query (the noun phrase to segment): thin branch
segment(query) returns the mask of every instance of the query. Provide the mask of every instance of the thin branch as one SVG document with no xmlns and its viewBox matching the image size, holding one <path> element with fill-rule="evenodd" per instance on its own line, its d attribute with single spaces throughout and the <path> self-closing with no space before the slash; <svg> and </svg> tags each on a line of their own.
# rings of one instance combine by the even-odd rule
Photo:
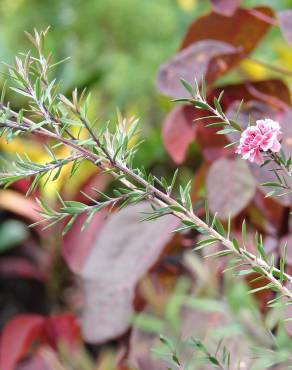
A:
<svg viewBox="0 0 292 370">
<path fill-rule="evenodd" d="M 104 171 L 108 171 L 124 185 L 121 194 L 132 192 L 132 202 L 147 198 L 154 206 L 152 218 L 163 216 L 170 213 L 177 217 L 189 228 L 194 228 L 202 233 L 210 236 L 212 241 L 220 241 L 225 247 L 227 252 L 239 258 L 270 281 L 264 288 L 276 288 L 285 297 L 292 301 L 292 292 L 284 285 L 287 281 L 292 284 L 292 277 L 284 271 L 284 264 L 280 265 L 280 270 L 273 266 L 273 261 L 270 266 L 266 255 L 261 251 L 262 243 L 257 245 L 259 252 L 257 256 L 246 250 L 243 242 L 243 247 L 234 244 L 234 240 L 230 240 L 229 230 L 226 236 L 223 226 L 218 227 L 218 222 L 210 226 L 208 221 L 205 222 L 194 213 L 189 192 L 189 184 L 184 190 L 182 187 L 180 198 L 176 199 L 171 196 L 167 186 L 150 175 L 144 178 L 144 172 L 131 169 L 131 162 L 136 149 L 128 146 L 135 131 L 136 123 L 128 129 L 130 133 L 119 132 L 119 127 L 115 134 L 111 134 L 106 127 L 99 136 L 95 135 L 87 118 L 80 106 L 84 94 L 82 93 L 78 103 L 77 90 L 73 92 L 72 101 L 54 91 L 53 98 L 50 94 L 55 85 L 55 81 L 48 83 L 49 56 L 47 60 L 42 54 L 43 39 L 46 35 L 47 31 L 39 33 L 35 30 L 35 38 L 31 37 L 39 52 L 39 59 L 30 57 L 30 52 L 25 56 L 24 61 L 17 57 L 15 67 L 9 67 L 10 74 L 21 88 L 12 88 L 17 92 L 33 100 L 31 111 L 44 119 L 41 123 L 36 123 L 20 114 L 1 104 L 0 109 L 4 113 L 0 122 L 0 127 L 4 128 L 3 133 L 7 133 L 12 137 L 21 133 L 41 135 L 73 149 L 75 155 L 88 160 Z M 197 108 L 204 109 L 211 112 L 213 118 L 220 119 L 215 125 L 222 125 L 226 128 L 220 131 L 222 135 L 227 132 L 242 132 L 242 128 L 237 123 L 226 116 L 220 104 L 222 92 L 218 98 L 214 98 L 214 108 L 206 100 L 206 86 L 202 80 L 202 95 L 196 82 L 194 94 L 193 89 L 187 82 L 182 81 L 188 91 L 192 93 L 192 99 L 181 99 L 191 103 Z M 67 128 L 67 114 L 63 114 L 56 104 L 56 111 L 60 117 L 54 117 L 46 105 L 46 101 L 50 106 L 55 99 L 77 117 L 78 121 L 69 122 L 77 127 L 81 126 L 87 130 L 91 140 L 81 140 L 75 138 Z M 68 201 L 67 213 L 73 216 L 66 226 L 70 227 L 74 221 L 76 207 L 69 205 L 73 203 Z M 90 210 L 88 206 L 81 204 L 77 211 Z M 286 166 L 289 170 L 290 161 L 279 158 Z M 155 186 L 155 181 L 163 185 L 164 192 Z M 65 207 L 60 217 L 66 217 L 66 203 L 62 202 Z M 47 215 L 47 220 L 56 213 L 52 210 Z M 47 91 L 43 88 L 41 81 L 45 80 Z M 107 204 L 105 203 L 98 205 L 93 211 Z M 0 100 L 3 102 L 3 93 Z M 174 179 L 170 187 L 173 187 Z M 32 76 L 33 82 L 29 80 Z M 58 219 L 52 221 L 57 223 Z"/>
<path fill-rule="evenodd" d="M 278 280 L 275 276 L 281 274 L 280 270 L 267 264 L 263 259 L 255 255 L 243 248 L 235 249 L 231 240 L 224 237 L 213 228 L 208 225 L 191 211 L 182 206 L 179 202 L 167 194 L 147 182 L 147 181 L 125 165 L 117 162 L 114 162 L 110 156 L 105 160 L 101 158 L 97 155 L 91 152 L 82 145 L 75 144 L 70 140 L 64 138 L 54 133 L 49 132 L 42 128 L 33 131 L 33 133 L 38 133 L 49 138 L 57 140 L 77 151 L 85 157 L 103 170 L 112 170 L 114 167 L 119 173 L 111 172 L 123 185 L 132 190 L 140 191 L 134 183 L 139 184 L 146 191 L 148 200 L 153 203 L 161 207 L 165 207 L 169 206 L 178 210 L 171 213 L 183 221 L 189 221 L 194 223 L 198 228 L 202 228 L 207 234 L 219 240 L 231 252 L 242 259 L 252 267 L 257 267 L 261 269 L 264 276 L 280 291 L 282 295 L 287 297 L 292 301 L 292 292 Z M 10 122 L 4 122 L 1 126 L 24 131 L 29 132 L 29 127 Z M 283 275 L 288 282 L 292 283 L 292 276 L 284 272 Z M 120 176 L 125 174 L 127 178 Z M 135 183 L 129 181 L 130 178 Z"/>
</svg>

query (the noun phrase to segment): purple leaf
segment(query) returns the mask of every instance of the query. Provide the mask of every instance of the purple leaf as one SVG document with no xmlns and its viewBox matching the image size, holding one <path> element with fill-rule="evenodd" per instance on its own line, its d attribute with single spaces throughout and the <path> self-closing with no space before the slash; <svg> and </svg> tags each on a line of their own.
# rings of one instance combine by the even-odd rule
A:
<svg viewBox="0 0 292 370">
<path fill-rule="evenodd" d="M 213 8 L 216 12 L 229 17 L 233 15 L 239 6 L 240 4 L 240 0 L 211 0 L 211 3 Z"/>
<path fill-rule="evenodd" d="M 291 44 L 292 44 L 292 10 L 286 10 L 278 12 L 278 17 L 279 25 L 287 41 Z"/>
<path fill-rule="evenodd" d="M 176 98 L 186 97 L 187 93 L 180 80 L 183 79 L 193 85 L 196 78 L 199 82 L 204 77 L 210 82 L 214 81 L 217 77 L 223 73 L 224 65 L 221 63 L 215 63 L 211 71 L 208 67 L 211 60 L 216 57 L 226 55 L 233 55 L 238 53 L 232 45 L 221 41 L 213 40 L 204 40 L 192 44 L 178 53 L 176 56 L 160 67 L 156 81 L 158 89 L 164 94 Z"/>
<path fill-rule="evenodd" d="M 209 206 L 212 213 L 218 213 L 218 216 L 222 219 L 227 219 L 229 216 L 234 217 L 248 205 L 255 193 L 256 189 L 256 185 L 247 163 L 243 160 L 239 159 L 231 159 L 221 158 L 212 164 L 207 176 L 207 190 Z"/>
<path fill-rule="evenodd" d="M 129 325 L 129 321 L 133 313 L 133 303 L 135 287 L 138 281 L 158 259 L 163 249 L 172 236 L 171 232 L 178 226 L 179 222 L 174 216 L 165 216 L 154 221 L 140 222 L 146 216 L 144 212 L 151 212 L 151 207 L 146 202 L 124 208 L 119 212 L 110 216 L 98 236 L 81 273 L 84 284 L 86 304 L 83 314 L 82 327 L 85 340 L 92 343 L 99 343 L 118 336 L 125 332 Z"/>
</svg>

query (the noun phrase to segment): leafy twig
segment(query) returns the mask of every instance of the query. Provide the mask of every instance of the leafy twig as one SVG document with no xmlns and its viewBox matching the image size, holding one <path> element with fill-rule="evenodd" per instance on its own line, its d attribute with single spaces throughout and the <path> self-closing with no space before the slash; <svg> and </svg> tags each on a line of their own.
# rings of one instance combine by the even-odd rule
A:
<svg viewBox="0 0 292 370">
<path fill-rule="evenodd" d="M 10 68 L 10 72 L 15 81 L 20 85 L 16 92 L 29 98 L 32 108 L 31 112 L 41 118 L 41 122 L 35 122 L 24 116 L 23 112 L 16 113 L 1 102 L 0 109 L 2 113 L 0 117 L 0 125 L 2 132 L 9 140 L 20 134 L 33 134 L 45 136 L 57 143 L 71 148 L 78 160 L 89 160 L 102 170 L 110 172 L 113 176 L 119 180 L 123 187 L 115 189 L 116 197 L 107 199 L 90 207 L 81 203 L 70 203 L 62 202 L 62 207 L 59 214 L 42 204 L 42 214 L 50 224 L 71 215 L 68 227 L 72 225 L 77 215 L 83 212 L 88 212 L 88 217 L 85 222 L 89 222 L 92 212 L 119 202 L 123 205 L 138 202 L 146 198 L 153 204 L 153 212 L 147 219 L 154 219 L 168 214 L 172 214 L 181 220 L 185 229 L 194 229 L 205 235 L 205 239 L 199 243 L 198 248 L 211 246 L 216 242 L 221 242 L 225 249 L 217 253 L 216 256 L 232 255 L 250 265 L 250 272 L 254 271 L 267 278 L 269 283 L 260 289 L 277 289 L 281 295 L 292 301 L 292 292 L 285 286 L 286 282 L 292 283 L 292 277 L 285 272 L 285 263 L 278 269 L 268 257 L 264 250 L 261 237 L 257 236 L 256 241 L 257 255 L 246 250 L 244 242 L 245 236 L 244 228 L 242 234 L 243 243 L 239 243 L 236 239 L 230 239 L 230 230 L 226 231 L 216 216 L 210 221 L 209 211 L 206 206 L 206 222 L 194 213 L 190 196 L 190 183 L 184 188 L 180 186 L 178 199 L 170 195 L 174 186 L 175 176 L 170 185 L 163 179 L 159 179 L 140 170 L 132 168 L 132 162 L 138 146 L 130 145 L 137 129 L 137 120 L 124 121 L 120 118 L 115 131 L 111 132 L 107 126 L 102 127 L 99 133 L 95 134 L 86 116 L 86 102 L 83 103 L 83 95 L 78 99 L 76 89 L 73 93 L 72 101 L 60 94 L 54 87 L 54 81 L 43 84 L 44 71 L 50 68 L 49 60 L 40 53 L 39 58 L 30 58 L 30 55 L 26 55 L 23 62 L 16 60 L 16 66 Z M 214 99 L 214 107 L 207 103 L 205 95 L 205 87 L 203 83 L 201 95 L 196 84 L 192 99 L 187 99 L 196 107 L 210 111 L 213 117 L 220 119 L 216 124 L 228 127 L 221 131 L 241 131 L 240 126 L 234 121 L 227 118 L 221 107 L 220 102 L 222 95 Z M 89 138 L 83 139 L 72 137 L 70 127 L 77 127 L 85 129 L 89 133 Z M 21 174 L 16 172 L 3 175 L 0 183 L 5 184 L 12 182 L 11 176 Z M 42 41 L 45 35 L 36 33 L 35 41 L 40 52 Z M 45 69 L 38 68 L 44 59 L 47 63 Z M 48 86 L 55 91 L 52 97 L 48 92 Z M 36 175 L 36 172 L 29 171 L 22 175 Z M 46 100 L 51 104 L 50 108 L 44 108 Z M 49 114 L 50 110 L 54 111 L 54 122 Z M 192 87 L 184 82 L 186 88 L 192 92 Z M 63 165 L 73 158 L 63 159 Z M 29 75 L 34 76 L 34 81 L 28 80 Z M 28 84 L 35 91 L 26 90 Z M 47 167 L 48 172 L 52 170 L 52 164 Z"/>
</svg>

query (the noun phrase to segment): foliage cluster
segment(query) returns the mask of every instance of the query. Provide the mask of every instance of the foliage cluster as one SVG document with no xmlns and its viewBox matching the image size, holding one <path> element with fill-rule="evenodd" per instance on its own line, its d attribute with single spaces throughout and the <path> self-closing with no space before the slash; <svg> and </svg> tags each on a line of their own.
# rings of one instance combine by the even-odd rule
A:
<svg viewBox="0 0 292 370">
<path fill-rule="evenodd" d="M 14 191 L 3 189 L 4 199 L 15 198 L 17 189 L 25 190 L 28 198 L 20 198 L 25 209 L 21 219 L 29 219 L 36 229 L 28 236 L 23 229 L 23 223 L 18 224 L 19 239 L 6 242 L 2 248 L 5 266 L 18 243 L 40 240 L 57 243 L 52 234 L 59 234 L 62 255 L 69 270 L 83 282 L 83 288 L 74 288 L 81 296 L 69 295 L 75 311 L 81 310 L 81 332 L 74 314 L 59 313 L 54 315 L 26 314 L 16 316 L 5 325 L 0 342 L 0 366 L 7 370 L 46 367 L 50 369 L 94 369 L 94 361 L 85 350 L 84 342 L 96 345 L 118 338 L 119 349 L 126 348 L 117 366 L 121 368 L 158 369 L 165 368 L 165 363 L 152 357 L 149 349 L 157 344 L 158 332 L 163 332 L 156 353 L 169 363 L 169 369 L 221 368 L 282 369 L 291 367 L 291 327 L 292 279 L 290 239 L 291 171 L 291 105 L 289 88 L 283 80 L 275 77 L 260 81 L 250 81 L 243 75 L 240 82 L 231 84 L 224 76 L 232 70 L 242 73 L 241 62 L 249 60 L 286 78 L 292 73 L 282 66 L 271 65 L 250 55 L 272 27 L 280 26 L 287 41 L 291 43 L 291 9 L 274 14 L 270 7 L 239 8 L 239 2 L 212 1 L 214 11 L 195 19 L 187 31 L 176 55 L 160 67 L 157 77 L 157 88 L 178 102 L 166 118 L 162 130 L 163 143 L 174 164 L 188 166 L 189 181 L 181 171 L 152 173 L 136 163 L 136 157 L 143 144 L 139 139 L 139 126 L 136 118 L 123 118 L 120 112 L 112 123 L 101 124 L 99 120 L 91 118 L 90 95 L 86 89 L 75 89 L 68 95 L 54 72 L 63 65 L 44 49 L 48 30 L 27 35 L 35 49 L 17 56 L 14 63 L 7 66 L 10 90 L 26 101 L 22 109 L 16 109 L 8 102 L 4 86 L 0 104 L 0 133 L 7 142 L 33 137 L 41 142 L 48 154 L 47 162 L 40 162 L 24 154 L 18 154 L 14 161 L 8 160 L 1 174 L 0 185 L 13 187 Z M 249 164 L 235 154 L 235 147 L 243 131 L 258 119 L 267 117 L 279 122 L 283 136 L 279 153 L 267 151 L 264 165 Z M 64 192 L 58 193 L 58 204 L 39 196 L 39 190 L 63 178 L 78 178 L 85 161 L 98 173 L 74 199 Z M 18 274 L 39 281 L 46 281 L 54 263 L 51 256 L 38 254 L 32 251 L 33 264 L 19 260 Z M 98 358 L 97 369 L 110 368 L 118 355 L 109 353 Z M 39 342 L 36 350 L 28 356 L 37 338 Z M 133 331 L 125 335 L 132 319 Z M 31 210 L 37 206 L 38 202 L 38 215 Z M 42 260 L 44 268 L 36 268 Z"/>
</svg>

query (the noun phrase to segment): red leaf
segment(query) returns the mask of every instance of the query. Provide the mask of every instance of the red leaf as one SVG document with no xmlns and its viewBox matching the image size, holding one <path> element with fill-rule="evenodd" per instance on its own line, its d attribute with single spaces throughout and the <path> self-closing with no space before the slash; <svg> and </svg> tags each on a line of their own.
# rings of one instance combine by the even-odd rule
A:
<svg viewBox="0 0 292 370">
<path fill-rule="evenodd" d="M 194 140 L 195 136 L 195 131 L 196 127 L 193 121 L 195 114 L 195 110 L 192 106 L 186 105 L 182 105 L 174 108 L 167 116 L 165 120 L 163 125 L 162 134 L 164 145 L 167 151 L 175 163 L 179 164 L 184 161 L 189 144 Z"/>
<path fill-rule="evenodd" d="M 206 127 L 206 124 L 214 122 L 210 119 L 205 119 L 201 121 L 193 122 L 194 119 L 208 115 L 203 110 L 194 109 L 190 106 L 178 106 L 170 112 L 165 121 L 162 132 L 163 139 L 166 149 L 174 161 L 179 164 L 183 162 L 188 146 L 195 138 L 201 147 L 204 157 L 208 162 L 212 162 L 219 157 L 227 156 L 235 152 L 233 147 L 227 149 L 223 147 L 229 143 L 225 135 L 217 135 L 218 128 Z M 249 114 L 253 111 L 252 117 L 258 119 L 269 114 L 274 116 L 276 110 L 286 110 L 291 101 L 289 90 L 286 85 L 280 80 L 272 79 L 258 82 L 230 85 L 224 86 L 224 94 L 221 101 L 222 106 L 225 111 L 229 108 L 229 114 L 233 119 L 239 101 L 243 98 L 245 102 L 251 102 L 243 107 L 243 113 L 246 106 L 248 115 L 241 122 L 247 123 Z M 208 99 L 212 103 L 213 97 L 219 95 L 222 90 L 218 88 L 210 92 Z M 238 135 L 227 135 L 232 141 L 238 139 Z M 255 98 L 267 104 L 259 102 L 254 102 Z"/>
<path fill-rule="evenodd" d="M 0 369 L 10 370 L 14 370 L 18 362 L 28 355 L 34 340 L 39 339 L 42 343 L 46 343 L 56 351 L 59 343 L 65 343 L 72 352 L 77 349 L 80 339 L 80 328 L 74 315 L 69 313 L 48 316 L 47 318 L 39 315 L 29 314 L 18 315 L 8 322 L 4 328 L 1 338 L 0 345 Z M 42 360 L 37 356 L 37 351 L 28 363 L 36 369 L 41 368 Z M 24 364 L 23 369 L 27 368 Z"/>
<path fill-rule="evenodd" d="M 77 323 L 76 318 L 73 314 L 69 313 L 62 313 L 64 314 L 53 315 L 48 317 L 45 323 L 43 335 L 45 336 L 47 342 L 52 348 L 57 349 L 58 343 L 65 342 L 70 350 L 73 351 L 75 350 L 78 343 L 79 343 L 81 334 L 80 333 L 80 328 Z"/>
<path fill-rule="evenodd" d="M 97 172 L 99 173 L 95 173 L 86 180 L 82 185 L 78 192 L 79 193 L 74 196 L 74 200 L 88 204 L 91 202 L 84 194 L 86 194 L 94 198 L 96 197 L 96 191 L 93 189 L 97 189 L 100 191 L 104 191 L 112 179 L 111 175 L 107 173 L 103 173 Z M 72 195 L 68 194 L 67 193 L 64 197 L 66 199 L 72 199 Z M 62 195 L 63 196 L 63 192 Z"/>
<path fill-rule="evenodd" d="M 202 153 L 204 157 L 208 162 L 212 162 L 220 157 L 227 156 L 233 153 L 234 149 L 230 148 L 223 147 L 229 143 L 225 135 L 217 135 L 218 128 L 212 127 L 205 127 L 209 124 L 216 122 L 216 120 L 209 118 L 204 118 L 194 123 L 196 126 L 196 140 L 202 149 Z M 194 119 L 202 118 L 208 116 L 208 112 L 201 110 L 197 110 Z"/>
<path fill-rule="evenodd" d="M 211 3 L 213 8 L 216 12 L 229 17 L 233 15 L 240 4 L 240 0 L 211 0 Z"/>
<path fill-rule="evenodd" d="M 2 257 L 0 260 L 0 274 L 6 276 L 18 276 L 25 279 L 32 279 L 37 280 L 41 282 L 46 282 L 48 277 L 48 270 L 41 269 L 32 262 L 27 260 L 26 258 L 12 256 L 14 257 Z"/>
<path fill-rule="evenodd" d="M 225 111 L 229 106 L 229 105 L 237 101 L 241 101 L 242 99 L 246 102 L 255 99 L 268 104 L 275 108 L 279 109 L 284 110 L 291 104 L 291 99 L 289 89 L 286 84 L 282 81 L 277 79 L 271 79 L 262 81 L 228 85 L 223 88 L 217 88 L 213 91 L 212 95 L 218 97 L 222 89 L 224 89 L 224 93 L 222 98 L 221 103 Z"/>
<path fill-rule="evenodd" d="M 23 194 L 26 194 L 32 184 L 31 179 L 27 178 L 23 178 L 25 179 L 21 179 L 12 184 L 10 188 L 11 188 L 14 190 Z M 33 195 L 37 197 L 39 196 L 39 190 L 38 188 L 33 191 Z"/>
<path fill-rule="evenodd" d="M 12 190 L 2 190 L 1 188 L 0 195 L 0 207 L 5 209 L 18 215 L 24 218 L 29 220 L 31 222 L 35 222 L 40 221 L 41 218 L 36 209 L 40 208 L 38 207 L 36 202 L 26 197 L 22 194 Z"/>
<path fill-rule="evenodd" d="M 269 29 L 271 25 L 260 17 L 273 17 L 273 11 L 267 7 L 258 7 L 249 9 L 237 9 L 232 17 L 228 17 L 212 12 L 197 19 L 190 26 L 182 42 L 180 50 L 192 50 L 191 46 L 206 44 L 213 42 L 215 46 L 216 41 L 222 45 L 229 45 L 229 49 L 221 47 L 221 48 L 206 47 L 203 56 L 203 65 L 200 59 L 202 57 L 201 52 L 194 60 L 194 55 L 188 51 L 188 58 L 192 57 L 192 66 L 185 66 L 182 76 L 181 66 L 179 71 L 182 77 L 192 75 L 190 79 L 184 78 L 192 84 L 194 77 L 200 80 L 203 74 L 208 84 L 211 83 L 218 77 L 223 75 L 236 66 L 246 54 L 249 54 L 257 45 Z M 173 97 L 174 87 L 170 89 L 171 83 L 175 84 L 178 75 L 177 71 L 173 72 L 173 68 L 166 69 L 167 65 L 163 66 L 164 72 L 164 80 L 168 80 L 167 92 L 161 81 L 158 85 L 161 91 L 168 94 L 171 89 Z M 186 56 L 181 51 L 178 55 L 179 61 L 183 60 L 186 65 Z M 253 15 L 251 10 L 255 11 L 257 16 Z M 183 54 L 185 58 L 180 58 Z M 233 46 L 233 51 L 230 47 Z M 189 74 L 187 72 L 187 67 Z"/>
<path fill-rule="evenodd" d="M 279 25 L 287 41 L 291 44 L 292 44 L 292 10 L 283 10 L 285 11 L 280 11 L 277 15 L 278 17 Z"/>
<path fill-rule="evenodd" d="M 256 46 L 270 28 L 270 24 L 252 15 L 248 9 L 238 9 L 232 17 L 226 17 L 222 15 L 211 12 L 195 20 L 189 28 L 182 42 L 181 49 L 183 49 L 195 42 L 208 39 L 218 40 L 232 45 L 237 48 L 241 47 L 244 53 L 250 53 Z M 267 7 L 255 7 L 254 10 L 266 16 L 273 17 L 273 11 Z"/>
<path fill-rule="evenodd" d="M 208 162 L 212 162 L 217 159 L 221 157 L 228 156 L 234 152 L 234 148 L 224 148 L 224 146 L 228 144 L 228 140 L 226 139 L 225 135 L 217 135 L 218 128 L 210 127 L 206 127 L 206 124 L 210 123 L 210 120 L 204 120 L 204 123 L 197 124 L 197 140 L 200 145 L 204 157 Z"/>
<path fill-rule="evenodd" d="M 1 339 L 0 346 L 0 369 L 10 370 L 14 370 L 17 363 L 21 359 L 26 356 L 31 346 L 34 341 L 41 333 L 43 329 L 45 318 L 39 315 L 29 314 L 25 314 L 17 316 L 8 322 L 4 328 Z"/>
<path fill-rule="evenodd" d="M 65 235 L 64 239 L 64 243 L 62 252 L 65 260 L 71 270 L 76 273 L 80 273 L 85 263 L 87 258 L 91 251 L 97 238 L 98 234 L 102 227 L 104 223 L 105 218 L 107 211 L 101 211 L 96 213 L 86 229 L 82 233 L 81 227 L 85 219 L 85 215 L 80 216 L 75 223 L 70 231 Z"/>
</svg>

